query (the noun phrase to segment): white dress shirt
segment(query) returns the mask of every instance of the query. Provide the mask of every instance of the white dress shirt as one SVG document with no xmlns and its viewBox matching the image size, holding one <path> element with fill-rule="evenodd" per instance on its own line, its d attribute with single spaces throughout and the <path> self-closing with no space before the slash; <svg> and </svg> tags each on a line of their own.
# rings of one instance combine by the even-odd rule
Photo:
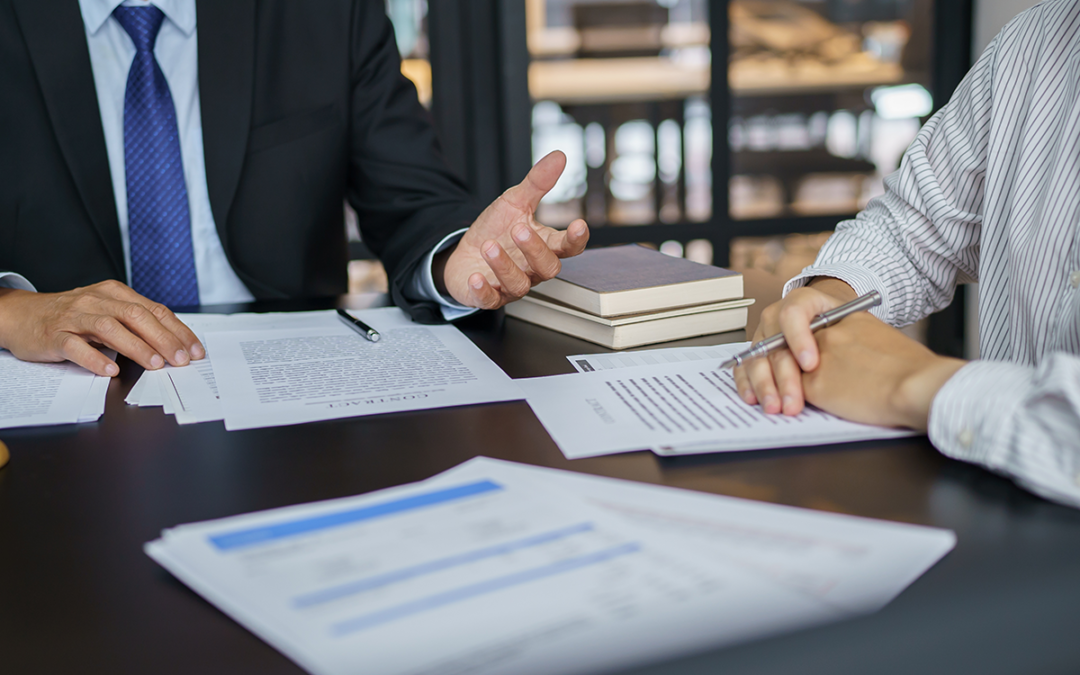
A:
<svg viewBox="0 0 1080 675">
<path fill-rule="evenodd" d="M 785 293 L 819 275 L 840 278 L 861 294 L 876 288 L 884 298 L 873 314 L 895 326 L 910 324 L 950 304 L 957 283 L 979 280 L 980 359 L 965 366 L 945 384 L 933 401 L 929 421 L 929 438 L 944 455 L 984 465 L 1049 498 L 1080 507 L 1080 1 L 1049 0 L 1017 16 L 991 43 L 945 107 L 926 124 L 905 155 L 898 171 L 886 179 L 886 191 L 853 220 L 841 223 L 812 266 L 787 284 Z"/>
<path fill-rule="evenodd" d="M 84 23 L 111 173 L 128 283 L 131 277 L 130 244 L 127 204 L 124 141 L 124 104 L 128 73 L 137 51 L 133 42 L 112 14 L 116 7 L 155 5 L 166 15 L 155 43 L 155 57 L 168 83 L 176 112 L 183 167 L 188 194 L 193 248 L 201 304 L 240 303 L 256 299 L 231 267 L 219 238 L 210 204 L 204 158 L 198 78 L 196 0 L 78 0 Z M 476 311 L 438 293 L 432 275 L 432 260 L 436 253 L 450 246 L 460 238 L 462 231 L 449 236 L 430 252 L 408 285 L 406 295 L 412 298 L 440 302 L 445 319 L 452 320 Z M 33 289 L 25 278 L 0 274 L 0 286 Z"/>
</svg>

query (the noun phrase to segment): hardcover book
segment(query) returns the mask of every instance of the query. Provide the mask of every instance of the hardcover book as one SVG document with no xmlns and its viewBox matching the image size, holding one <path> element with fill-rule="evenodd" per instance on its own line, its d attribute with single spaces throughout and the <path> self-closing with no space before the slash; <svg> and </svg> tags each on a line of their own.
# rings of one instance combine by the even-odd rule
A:
<svg viewBox="0 0 1080 675">
<path fill-rule="evenodd" d="M 588 250 L 578 256 L 562 260 L 562 271 L 555 278 L 537 285 L 532 292 L 600 317 L 612 317 L 695 305 L 739 298 L 743 296 L 743 279 L 741 273 L 670 256 L 636 244 L 612 247 Z"/>
<path fill-rule="evenodd" d="M 742 299 L 717 303 L 712 303 L 657 312 L 647 312 L 611 318 L 599 317 L 560 303 L 530 294 L 518 301 L 507 305 L 505 309 L 507 315 L 613 349 L 621 349 L 745 328 L 748 314 L 747 307 L 754 303 L 754 299 Z"/>
</svg>

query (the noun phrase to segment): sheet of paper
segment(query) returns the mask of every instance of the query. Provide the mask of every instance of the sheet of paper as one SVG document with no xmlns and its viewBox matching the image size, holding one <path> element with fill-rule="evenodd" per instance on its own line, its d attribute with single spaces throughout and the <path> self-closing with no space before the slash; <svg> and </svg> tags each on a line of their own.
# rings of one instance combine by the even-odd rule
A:
<svg viewBox="0 0 1080 675">
<path fill-rule="evenodd" d="M 227 430 L 276 426 L 365 415 L 523 399 L 517 385 L 453 325 L 426 326 L 413 323 L 399 308 L 387 308 L 355 312 L 356 316 L 379 331 L 383 338 L 374 344 L 340 322 L 333 326 L 208 333 L 208 350 L 213 356 L 214 372 L 220 393 Z"/>
<path fill-rule="evenodd" d="M 851 423 L 810 407 L 798 416 L 764 415 L 759 407 L 746 405 L 739 397 L 730 371 L 718 372 L 709 361 L 673 363 L 517 380 L 535 414 L 568 459 L 650 449 L 660 454 L 687 454 L 800 446 L 906 436 L 913 432 Z"/>
<path fill-rule="evenodd" d="M 80 412 L 78 422 L 83 423 L 96 421 L 104 414 L 108 389 L 112 378 L 98 376 L 94 378 Z M 102 350 L 105 355 L 114 360 L 118 357 L 114 350 Z"/>
<path fill-rule="evenodd" d="M 162 407 L 164 403 L 159 379 L 161 371 L 144 371 L 125 399 L 125 403 L 142 407 Z"/>
<path fill-rule="evenodd" d="M 766 579 L 798 591 L 846 612 L 857 613 L 875 611 L 889 602 L 956 546 L 956 535 L 948 530 L 828 513 L 532 466 L 479 457 L 445 473 L 432 483 L 460 481 L 479 474 L 513 475 L 541 486 L 560 488 L 619 518 L 628 527 L 666 533 L 676 537 L 685 545 L 698 547 L 712 559 L 724 560 Z"/>
<path fill-rule="evenodd" d="M 21 361 L 5 349 L 0 352 L 0 428 L 66 424 L 78 422 L 96 376 L 83 368 L 70 362 L 56 363 L 33 363 Z"/>
<path fill-rule="evenodd" d="M 147 371 L 144 371 L 128 393 L 124 400 L 127 405 L 139 406 L 142 396 L 149 379 Z"/>
<path fill-rule="evenodd" d="M 701 347 L 685 347 L 650 349 L 636 351 L 575 355 L 566 357 L 578 372 L 589 372 L 659 364 L 707 361 L 721 362 L 749 346 L 749 342 Z"/>
<path fill-rule="evenodd" d="M 318 675 L 447 673 L 543 675 L 602 672 L 841 617 L 843 613 L 817 599 L 690 548 L 656 528 L 632 528 L 606 512 L 550 485 L 541 487 L 495 463 L 449 480 L 416 484 L 359 497 L 174 528 L 147 546 L 147 553 L 199 593 L 309 671 Z"/>
<path fill-rule="evenodd" d="M 182 314 L 177 316 L 193 330 L 207 349 L 207 357 L 182 368 L 167 367 L 159 372 L 162 383 L 162 392 L 167 413 L 175 415 L 177 423 L 186 424 L 222 420 L 224 415 L 214 374 L 213 357 L 208 346 L 207 334 L 212 331 L 265 330 L 293 327 L 317 328 L 338 327 L 341 323 L 334 311 L 317 311 L 311 312 L 218 315 L 206 314 Z"/>
</svg>

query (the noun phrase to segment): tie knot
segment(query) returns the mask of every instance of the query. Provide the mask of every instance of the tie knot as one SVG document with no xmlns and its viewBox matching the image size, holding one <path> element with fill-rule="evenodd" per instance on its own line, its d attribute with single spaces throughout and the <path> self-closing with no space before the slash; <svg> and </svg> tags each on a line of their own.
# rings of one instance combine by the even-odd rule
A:
<svg viewBox="0 0 1080 675">
<path fill-rule="evenodd" d="M 131 7 L 119 6 L 114 10 L 113 15 L 133 41 L 137 51 L 142 52 L 152 51 L 159 31 L 164 19 L 164 13 L 157 7 L 149 5 L 141 7 Z"/>
</svg>

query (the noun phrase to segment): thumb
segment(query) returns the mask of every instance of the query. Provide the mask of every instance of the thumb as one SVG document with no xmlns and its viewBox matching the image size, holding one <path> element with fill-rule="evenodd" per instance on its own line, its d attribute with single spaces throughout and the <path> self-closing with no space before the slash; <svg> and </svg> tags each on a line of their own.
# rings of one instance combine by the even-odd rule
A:
<svg viewBox="0 0 1080 675">
<path fill-rule="evenodd" d="M 503 194 L 503 198 L 514 207 L 524 211 L 535 211 L 542 197 L 553 188 L 565 168 L 567 161 L 565 154 L 557 150 L 550 153 L 538 161 L 532 168 L 521 183 L 509 189 Z"/>
<path fill-rule="evenodd" d="M 810 328 L 811 321 L 818 315 L 841 305 L 842 301 L 830 295 L 806 288 L 803 292 L 790 294 L 781 308 L 778 317 L 780 328 L 785 337 L 790 351 L 794 356 L 804 372 L 812 372 L 819 365 L 819 356 L 816 339 Z"/>
</svg>

